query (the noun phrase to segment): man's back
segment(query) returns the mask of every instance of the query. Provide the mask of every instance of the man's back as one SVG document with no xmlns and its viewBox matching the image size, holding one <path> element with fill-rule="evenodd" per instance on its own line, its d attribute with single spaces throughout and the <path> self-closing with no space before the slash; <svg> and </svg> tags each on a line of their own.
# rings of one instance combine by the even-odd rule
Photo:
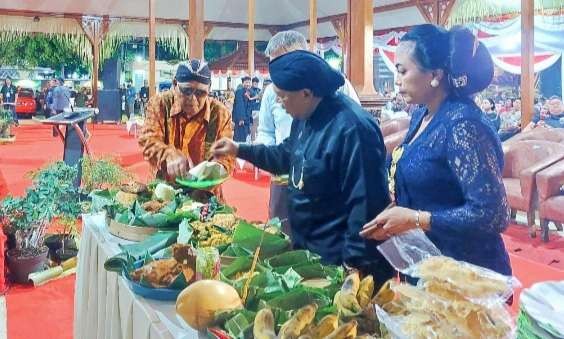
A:
<svg viewBox="0 0 564 339">
<path fill-rule="evenodd" d="M 148 87 L 145 86 L 141 88 L 139 94 L 140 94 L 140 98 L 144 100 L 147 100 L 148 98 Z"/>
<path fill-rule="evenodd" d="M 52 96 L 52 108 L 56 111 L 61 111 L 70 106 L 70 91 L 65 86 L 59 85 L 53 89 Z"/>
</svg>

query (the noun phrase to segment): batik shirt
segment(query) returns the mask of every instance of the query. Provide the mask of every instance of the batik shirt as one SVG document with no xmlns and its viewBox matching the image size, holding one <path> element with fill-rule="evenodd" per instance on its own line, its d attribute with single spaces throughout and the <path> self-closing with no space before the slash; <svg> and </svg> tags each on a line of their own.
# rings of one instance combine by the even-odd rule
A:
<svg viewBox="0 0 564 339">
<path fill-rule="evenodd" d="M 171 90 L 156 95 L 149 101 L 143 130 L 139 138 L 139 143 L 142 148 L 145 159 L 150 162 L 155 174 L 159 171 L 166 173 L 166 161 L 179 153 L 191 159 L 195 165 L 209 158 L 211 143 L 224 137 L 232 139 L 233 135 L 233 129 L 231 119 L 231 114 L 227 108 L 217 100 L 208 97 L 204 107 L 200 113 L 193 117 L 189 117 L 183 112 L 179 102 Z M 233 171 L 234 164 L 234 157 L 223 157 L 218 160 L 225 168 L 229 174 Z M 170 114 L 166 115 L 167 107 L 170 107 Z M 169 133 L 165 138 L 165 130 Z M 209 132 L 214 134 L 211 136 L 207 136 Z M 208 128 L 215 124 L 214 128 Z M 165 121 L 167 125 L 165 129 Z"/>
</svg>

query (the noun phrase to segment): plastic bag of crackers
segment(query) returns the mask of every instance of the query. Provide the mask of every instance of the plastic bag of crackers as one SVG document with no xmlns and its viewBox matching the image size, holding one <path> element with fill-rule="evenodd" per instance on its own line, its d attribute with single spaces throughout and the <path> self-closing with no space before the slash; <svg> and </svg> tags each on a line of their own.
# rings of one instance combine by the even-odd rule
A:
<svg viewBox="0 0 564 339">
<path fill-rule="evenodd" d="M 505 303 L 519 283 L 515 278 L 502 275 L 490 270 L 443 256 L 422 231 L 418 230 L 391 238 L 378 248 L 395 268 L 407 277 L 407 282 L 399 282 L 392 280 L 385 284 L 375 297 L 376 313 L 387 338 L 513 338 L 515 327 Z"/>
</svg>

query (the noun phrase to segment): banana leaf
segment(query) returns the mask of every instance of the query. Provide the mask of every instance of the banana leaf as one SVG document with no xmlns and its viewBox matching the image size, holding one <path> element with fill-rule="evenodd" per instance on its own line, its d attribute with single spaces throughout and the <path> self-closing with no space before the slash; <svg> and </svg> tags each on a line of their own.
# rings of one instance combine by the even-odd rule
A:
<svg viewBox="0 0 564 339">
<path fill-rule="evenodd" d="M 103 190 L 95 190 L 91 192 L 88 196 L 91 200 L 91 212 L 98 212 L 102 211 L 107 210 L 107 207 L 115 205 L 114 199 L 115 195 L 115 192 L 111 192 L 110 190 L 107 189 Z"/>
<path fill-rule="evenodd" d="M 238 257 L 232 263 L 227 266 L 222 268 L 221 271 L 224 276 L 229 279 L 233 279 L 236 274 L 249 271 L 252 265 L 253 257 Z M 255 268 L 257 272 L 261 272 L 268 269 L 259 263 Z"/>
<path fill-rule="evenodd" d="M 164 227 L 168 226 L 168 216 L 162 213 L 146 213 L 135 217 L 135 221 L 139 221 L 143 224 L 139 226 L 148 226 L 158 228 Z"/>
<path fill-rule="evenodd" d="M 208 202 L 209 206 L 209 211 L 210 215 L 217 214 L 234 214 L 236 211 L 236 209 L 230 206 L 223 204 L 220 203 L 215 196 L 212 196 L 209 200 Z"/>
<path fill-rule="evenodd" d="M 263 300 L 268 301 L 277 298 L 286 294 L 290 291 L 300 286 L 300 282 L 304 279 L 291 269 L 290 269 L 282 275 L 271 271 L 264 272 L 254 277 L 250 284 L 246 306 L 252 309 L 256 309 L 260 305 L 260 301 Z M 238 284 L 235 285 L 239 288 Z"/>
<path fill-rule="evenodd" d="M 127 210 L 123 212 L 116 213 L 113 217 L 116 222 L 124 224 L 129 225 L 131 219 L 132 220 L 133 220 L 135 216 L 134 215 L 130 210 Z"/>
<path fill-rule="evenodd" d="M 257 313 L 244 308 L 240 309 L 226 310 L 218 311 L 214 316 L 214 320 L 212 324 L 214 326 L 223 326 L 226 321 L 234 317 L 238 314 L 242 314 L 248 322 L 253 322 Z"/>
<path fill-rule="evenodd" d="M 300 286 L 284 294 L 270 300 L 261 300 L 260 304 L 266 307 L 277 308 L 285 311 L 296 310 L 306 305 L 314 303 L 318 304 L 318 308 L 326 307 L 332 304 L 332 297 L 327 296 L 323 289 L 310 288 L 302 286 Z"/>
<path fill-rule="evenodd" d="M 175 243 L 177 239 L 177 232 L 157 232 L 141 242 L 132 244 L 120 245 L 122 252 L 110 258 L 108 258 L 104 264 L 104 268 L 109 271 L 121 272 L 126 269 L 130 260 L 137 261 L 145 257 L 146 253 L 155 253 Z"/>
<path fill-rule="evenodd" d="M 298 264 L 300 265 L 319 262 L 321 257 L 316 254 L 314 254 L 307 250 L 296 250 L 287 252 L 277 255 L 265 260 L 265 262 L 269 267 L 273 268 L 284 267 L 285 272 L 288 268 Z"/>
<path fill-rule="evenodd" d="M 328 280 L 340 280 L 338 279 L 341 275 L 342 269 L 336 266 L 330 265 L 323 265 L 320 263 L 304 263 L 287 266 L 275 267 L 273 270 L 276 272 L 281 273 L 286 271 L 290 268 L 294 269 L 296 272 L 306 280 L 311 279 L 328 278 Z"/>
<path fill-rule="evenodd" d="M 264 233 L 260 254 L 260 258 L 268 258 L 287 250 L 290 246 L 290 242 L 279 235 L 274 235 L 263 231 L 244 221 L 240 221 L 235 230 L 232 243 L 237 245 L 253 253 L 261 243 L 261 238 Z"/>
<path fill-rule="evenodd" d="M 225 322 L 224 326 L 227 331 L 231 337 L 237 339 L 241 339 L 252 338 L 252 334 L 253 324 L 254 319 L 250 321 L 240 312 L 233 317 Z"/>
<path fill-rule="evenodd" d="M 276 296 L 287 292 L 299 286 L 300 282 L 304 279 L 293 270 L 289 269 L 285 274 L 281 274 L 268 270 L 260 273 L 252 278 L 250 283 L 250 287 L 255 289 L 256 293 L 255 292 L 256 297 L 260 299 L 269 300 Z M 236 289 L 238 288 L 242 288 L 247 279 L 240 279 L 233 284 Z"/>
<path fill-rule="evenodd" d="M 304 278 L 297 273 L 291 268 L 281 275 L 274 272 L 270 272 L 267 275 L 267 286 L 264 290 L 265 293 L 269 293 L 274 292 L 281 290 L 290 290 L 298 286 L 303 279 Z"/>
<path fill-rule="evenodd" d="M 175 200 L 173 200 L 159 210 L 159 213 L 162 213 L 166 215 L 173 215 L 175 212 L 178 206 L 178 202 Z"/>
<path fill-rule="evenodd" d="M 142 265 L 148 264 L 149 263 L 155 260 L 151 254 L 147 251 L 145 254 L 145 256 L 143 260 Z"/>
<path fill-rule="evenodd" d="M 317 310 L 315 317 L 315 322 L 317 322 L 321 320 L 324 317 L 330 314 L 337 314 L 338 312 L 337 307 L 334 305 L 327 305 L 329 306 L 322 307 Z"/>
<path fill-rule="evenodd" d="M 239 257 L 248 256 L 252 254 L 252 251 L 247 250 L 236 244 L 230 243 L 224 250 L 220 252 L 222 256 L 233 257 Z"/>
<path fill-rule="evenodd" d="M 152 213 L 148 212 L 144 209 L 139 201 L 135 201 L 131 209 L 124 210 L 115 214 L 114 219 L 116 221 L 123 224 L 135 226 L 145 226 L 163 229 L 164 228 L 173 228 L 178 227 L 178 225 L 185 217 L 191 220 L 195 218 L 194 214 L 190 212 L 178 211 L 177 213 L 178 202 L 174 200 L 165 205 L 158 213 Z"/>
<path fill-rule="evenodd" d="M 191 211 L 183 211 L 179 209 L 178 208 L 182 204 L 177 204 L 177 209 L 177 210 L 168 215 L 168 223 L 171 224 L 176 224 L 176 225 L 183 221 L 184 219 L 188 219 L 190 221 L 199 220 L 199 214 L 197 214 Z"/>
<path fill-rule="evenodd" d="M 176 201 L 173 200 L 162 208 L 156 213 L 151 213 L 146 211 L 137 200 L 135 203 L 133 209 L 135 216 L 135 220 L 143 223 L 138 226 L 147 226 L 159 228 L 161 227 L 165 227 L 169 225 L 169 219 L 173 219 L 174 215 L 177 205 Z"/>
</svg>

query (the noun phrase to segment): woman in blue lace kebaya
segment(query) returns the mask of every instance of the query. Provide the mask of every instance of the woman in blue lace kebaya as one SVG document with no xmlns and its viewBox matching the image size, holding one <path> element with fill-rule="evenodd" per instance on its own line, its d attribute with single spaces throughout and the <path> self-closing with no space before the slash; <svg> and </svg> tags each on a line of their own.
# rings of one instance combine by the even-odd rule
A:
<svg viewBox="0 0 564 339">
<path fill-rule="evenodd" d="M 505 190 L 502 182 L 503 154 L 499 139 L 482 112 L 470 96 L 488 87 L 493 75 L 493 63 L 488 51 L 467 29 L 455 27 L 448 31 L 433 25 L 427 24 L 415 27 L 402 38 L 396 52 L 397 86 L 408 104 L 421 104 L 421 108 L 414 112 L 408 132 L 403 143 L 394 151 L 390 173 L 390 192 L 395 203 L 381 213 L 364 227 L 363 235 L 368 238 L 382 240 L 415 228 L 421 228 L 444 255 L 494 270 L 505 275 L 511 274 L 510 261 L 500 234 L 508 225 L 509 213 Z"/>
</svg>

